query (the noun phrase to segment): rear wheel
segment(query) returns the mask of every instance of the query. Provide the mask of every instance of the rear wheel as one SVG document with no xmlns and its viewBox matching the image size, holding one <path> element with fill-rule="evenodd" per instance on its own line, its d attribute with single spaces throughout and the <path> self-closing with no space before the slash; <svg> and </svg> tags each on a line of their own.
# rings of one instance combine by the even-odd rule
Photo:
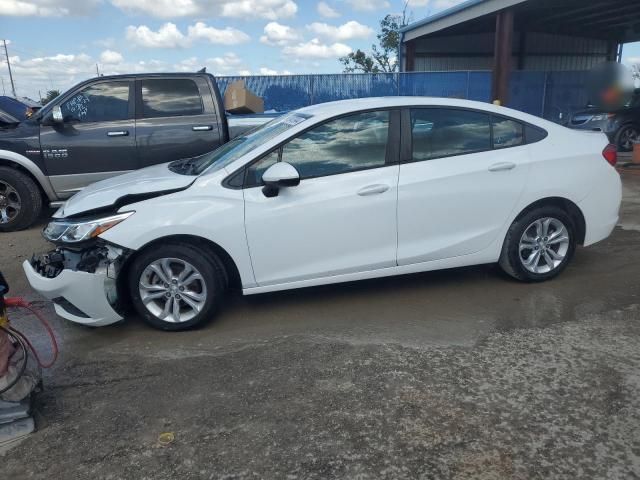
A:
<svg viewBox="0 0 640 480">
<path fill-rule="evenodd" d="M 619 151 L 624 152 L 629 152 L 633 150 L 633 146 L 635 142 L 640 140 L 640 127 L 633 125 L 624 125 L 620 129 L 616 135 L 616 145 Z"/>
<path fill-rule="evenodd" d="M 135 308 L 147 323 L 159 329 L 173 331 L 189 329 L 200 325 L 214 317 L 222 301 L 226 284 L 223 268 L 219 260 L 208 252 L 204 252 L 188 244 L 168 244 L 144 252 L 135 259 L 130 270 L 129 284 L 131 297 Z"/>
<path fill-rule="evenodd" d="M 563 210 L 556 207 L 549 206 L 534 209 L 515 221 L 511 226 L 507 234 L 500 260 L 500 265 L 506 273 L 521 281 L 536 282 L 552 279 L 561 273 L 571 260 L 575 251 L 576 241 L 575 228 L 572 218 Z"/>
<path fill-rule="evenodd" d="M 0 232 L 7 232 L 21 230 L 26 228 L 32 225 L 38 217 L 42 209 L 42 199 L 39 188 L 33 180 L 25 174 L 11 167 L 0 167 Z"/>
</svg>

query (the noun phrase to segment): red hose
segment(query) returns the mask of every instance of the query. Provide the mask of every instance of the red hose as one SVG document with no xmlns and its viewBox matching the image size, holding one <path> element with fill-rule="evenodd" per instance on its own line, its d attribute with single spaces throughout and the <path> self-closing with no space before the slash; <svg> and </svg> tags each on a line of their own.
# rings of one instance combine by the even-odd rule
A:
<svg viewBox="0 0 640 480">
<path fill-rule="evenodd" d="M 13 327 L 11 327 L 11 331 L 21 337 L 29 347 L 41 368 L 50 368 L 57 360 L 59 352 L 58 344 L 55 337 L 53 330 L 45 318 L 40 313 L 40 312 L 33 308 L 31 304 L 27 302 L 24 299 L 17 297 L 5 298 L 4 302 L 7 307 L 22 308 L 30 311 L 42 324 L 50 337 L 53 351 L 53 357 L 51 361 L 47 363 L 43 363 L 36 350 L 32 344 L 24 334 Z"/>
</svg>

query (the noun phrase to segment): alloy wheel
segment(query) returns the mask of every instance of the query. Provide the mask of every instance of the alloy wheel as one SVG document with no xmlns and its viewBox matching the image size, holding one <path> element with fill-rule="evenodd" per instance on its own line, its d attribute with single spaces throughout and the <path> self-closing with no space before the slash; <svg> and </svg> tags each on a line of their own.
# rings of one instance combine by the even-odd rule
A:
<svg viewBox="0 0 640 480">
<path fill-rule="evenodd" d="M 627 127 L 620 133 L 620 147 L 625 151 L 629 151 L 633 150 L 634 143 L 640 139 L 640 134 L 636 128 L 632 127 Z"/>
<path fill-rule="evenodd" d="M 568 253 L 570 245 L 570 241 L 569 232 L 565 225 L 558 219 L 550 217 L 537 219 L 526 228 L 520 240 L 519 247 L 519 257 L 522 264 L 528 271 L 537 274 L 543 274 L 551 272 L 560 266 Z"/>
<path fill-rule="evenodd" d="M 207 298 L 207 288 L 202 274 L 191 264 L 183 260 L 175 258 L 163 258 L 154 261 L 145 268 L 139 281 L 139 291 L 142 302 L 147 310 L 158 319 L 173 323 L 181 323 L 189 321 L 201 312 L 205 305 Z"/>
<path fill-rule="evenodd" d="M 20 196 L 14 187 L 5 181 L 0 180 L 0 224 L 7 224 L 16 218 L 20 212 L 22 204 Z"/>
</svg>

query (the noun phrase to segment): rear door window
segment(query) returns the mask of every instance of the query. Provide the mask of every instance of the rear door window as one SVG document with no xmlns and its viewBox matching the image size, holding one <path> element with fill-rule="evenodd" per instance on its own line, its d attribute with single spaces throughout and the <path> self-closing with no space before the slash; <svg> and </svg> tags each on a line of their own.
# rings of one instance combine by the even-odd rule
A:
<svg viewBox="0 0 640 480">
<path fill-rule="evenodd" d="M 489 114 L 461 109 L 431 108 L 411 109 L 412 148 L 414 161 L 421 161 L 480 152 L 492 149 L 491 138 L 491 126 Z"/>
<path fill-rule="evenodd" d="M 198 115 L 203 113 L 203 108 L 202 101 L 197 84 L 192 79 L 142 79 L 141 84 L 143 118 L 182 116 Z"/>
</svg>

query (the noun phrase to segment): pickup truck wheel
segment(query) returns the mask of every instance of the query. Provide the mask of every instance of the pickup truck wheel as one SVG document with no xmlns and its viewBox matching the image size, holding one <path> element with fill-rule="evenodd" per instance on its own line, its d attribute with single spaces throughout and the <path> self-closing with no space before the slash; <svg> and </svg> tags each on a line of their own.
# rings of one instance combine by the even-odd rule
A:
<svg viewBox="0 0 640 480">
<path fill-rule="evenodd" d="M 169 331 L 179 331 L 199 326 L 212 319 L 221 304 L 225 288 L 225 276 L 222 264 L 217 258 L 205 254 L 200 250 L 188 244 L 175 243 L 165 245 L 142 252 L 134 261 L 130 270 L 129 283 L 130 293 L 135 309 L 147 323 L 156 328 Z"/>
<path fill-rule="evenodd" d="M 32 225 L 38 217 L 42 209 L 42 197 L 39 189 L 35 182 L 28 176 L 21 172 L 11 167 L 0 167 L 0 232 L 10 232 L 24 229 Z"/>
</svg>

